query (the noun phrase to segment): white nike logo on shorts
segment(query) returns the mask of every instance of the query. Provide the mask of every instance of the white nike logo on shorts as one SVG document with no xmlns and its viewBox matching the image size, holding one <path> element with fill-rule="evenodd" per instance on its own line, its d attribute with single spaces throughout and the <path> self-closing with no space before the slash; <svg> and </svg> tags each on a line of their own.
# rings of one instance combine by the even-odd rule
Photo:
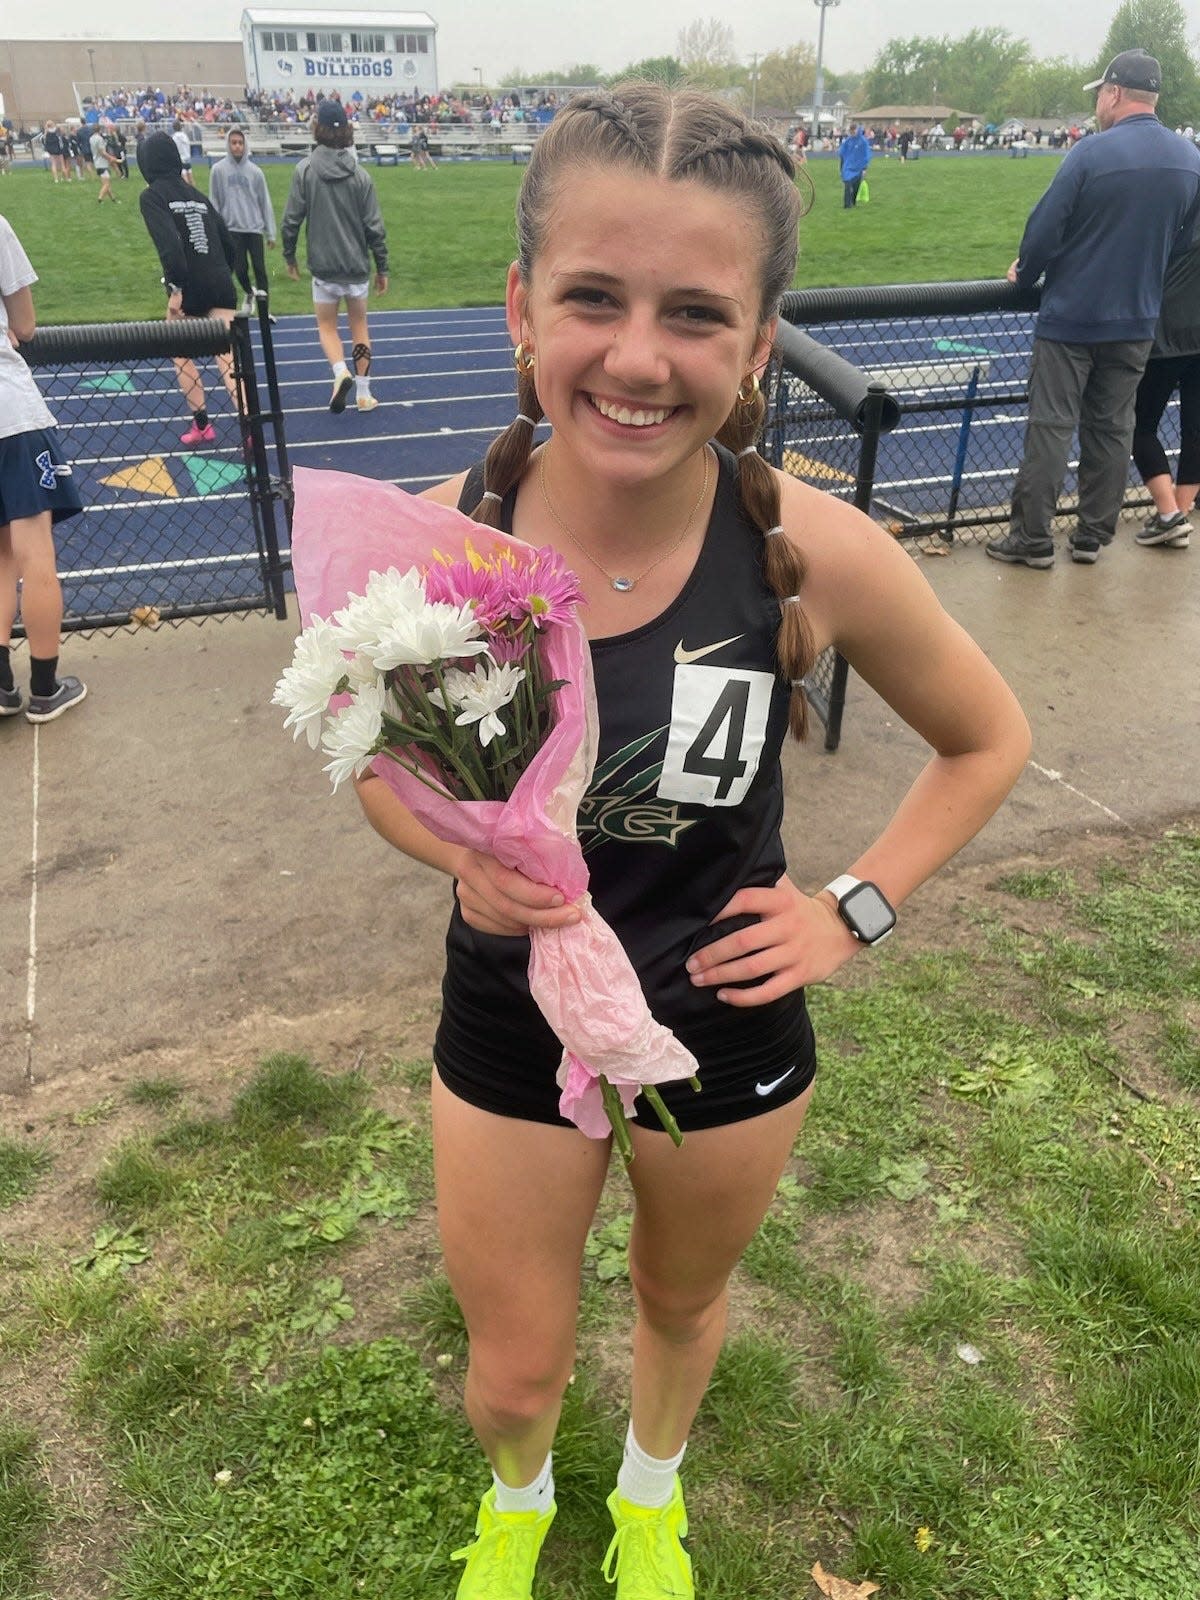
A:
<svg viewBox="0 0 1200 1600">
<path fill-rule="evenodd" d="M 739 639 L 744 635 L 738 635 L 727 639 L 692 650 L 685 649 L 682 638 L 675 647 L 674 658 L 676 663 L 682 665 L 691 664 Z"/>
<path fill-rule="evenodd" d="M 769 1083 L 755 1083 L 755 1093 L 760 1097 L 766 1097 L 775 1091 L 796 1069 L 794 1063 L 784 1074 Z"/>
</svg>

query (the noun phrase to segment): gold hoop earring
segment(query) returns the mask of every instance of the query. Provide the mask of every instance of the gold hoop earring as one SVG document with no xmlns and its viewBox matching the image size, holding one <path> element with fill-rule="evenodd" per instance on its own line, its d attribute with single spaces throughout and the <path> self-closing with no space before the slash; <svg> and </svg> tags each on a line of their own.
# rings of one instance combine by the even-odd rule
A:
<svg viewBox="0 0 1200 1600">
<path fill-rule="evenodd" d="M 534 352 L 526 350 L 524 342 L 519 342 L 514 351 L 514 364 L 518 372 L 529 373 L 533 371 L 535 363 Z"/>
<path fill-rule="evenodd" d="M 756 372 L 751 372 L 748 377 L 742 383 L 737 393 L 737 401 L 744 406 L 750 406 L 760 392 L 760 382 Z"/>
</svg>

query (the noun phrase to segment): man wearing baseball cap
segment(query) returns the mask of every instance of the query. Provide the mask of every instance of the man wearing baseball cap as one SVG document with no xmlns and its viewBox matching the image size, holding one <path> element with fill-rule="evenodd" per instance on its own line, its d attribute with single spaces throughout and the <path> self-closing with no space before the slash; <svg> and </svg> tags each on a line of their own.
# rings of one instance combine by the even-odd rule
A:
<svg viewBox="0 0 1200 1600">
<path fill-rule="evenodd" d="M 1053 518 L 1077 425 L 1080 443 L 1078 519 L 1069 543 L 1073 561 L 1091 565 L 1114 536 L 1126 484 L 1137 386 L 1151 350 L 1169 257 L 1190 242 L 1200 210 L 1200 151 L 1161 124 L 1154 112 L 1161 84 L 1160 62 L 1141 49 L 1121 52 L 1087 89 L 1096 91 L 1097 135 L 1083 139 L 1067 154 L 1045 194 L 1029 216 L 1018 256 L 1006 276 L 1025 289 L 1044 277 L 1029 377 L 1029 407 L 1023 458 L 1013 492 L 1010 533 L 986 545 L 989 557 L 1044 570 L 1054 564 Z"/>
</svg>

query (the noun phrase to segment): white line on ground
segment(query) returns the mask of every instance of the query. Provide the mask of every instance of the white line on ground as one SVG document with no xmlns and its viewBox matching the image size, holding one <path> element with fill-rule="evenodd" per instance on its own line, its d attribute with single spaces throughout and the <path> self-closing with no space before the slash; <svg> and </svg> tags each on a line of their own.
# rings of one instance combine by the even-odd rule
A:
<svg viewBox="0 0 1200 1600">
<path fill-rule="evenodd" d="M 1106 805 L 1067 782 L 1060 772 L 1045 768 L 1031 760 L 1027 763 L 1034 771 L 1048 780 L 1059 784 L 1069 792 L 1084 800 L 1121 825 L 1127 827 L 1131 826 L 1114 811 Z"/>
<path fill-rule="evenodd" d="M 32 1086 L 34 1080 L 33 1051 L 37 970 L 37 943 L 38 843 L 40 764 L 39 729 L 35 723 L 33 742 L 31 883 L 27 969 L 26 1024 L 26 1054 L 25 1077 L 27 1086 Z"/>
</svg>

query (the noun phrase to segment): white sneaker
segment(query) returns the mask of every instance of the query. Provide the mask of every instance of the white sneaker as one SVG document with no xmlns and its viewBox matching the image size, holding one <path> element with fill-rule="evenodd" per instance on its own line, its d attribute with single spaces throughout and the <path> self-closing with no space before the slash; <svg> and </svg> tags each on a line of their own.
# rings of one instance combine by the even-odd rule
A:
<svg viewBox="0 0 1200 1600">
<path fill-rule="evenodd" d="M 358 395 L 356 400 L 357 408 L 360 412 L 368 412 L 372 411 L 378 407 L 380 403 L 376 397 L 369 393 Z"/>
</svg>

